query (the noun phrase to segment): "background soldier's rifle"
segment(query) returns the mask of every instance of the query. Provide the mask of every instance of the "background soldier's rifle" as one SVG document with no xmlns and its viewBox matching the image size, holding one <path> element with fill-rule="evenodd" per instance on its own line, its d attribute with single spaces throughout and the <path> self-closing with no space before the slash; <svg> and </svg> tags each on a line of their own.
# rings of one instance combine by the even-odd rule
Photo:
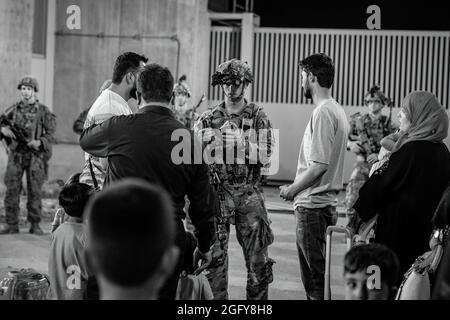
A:
<svg viewBox="0 0 450 320">
<path fill-rule="evenodd" d="M 199 101 L 193 109 L 192 109 L 191 113 L 191 117 L 192 119 L 196 111 L 200 106 L 206 99 L 206 96 L 204 92 L 203 94 Z"/>
<path fill-rule="evenodd" d="M 203 94 L 199 101 L 191 111 L 190 113 L 189 122 L 190 120 L 189 127 L 191 128 L 193 127 L 194 119 L 194 118 L 196 111 L 206 99 L 206 96 L 203 92 Z"/>
<path fill-rule="evenodd" d="M 29 141 L 29 137 L 27 131 L 16 124 L 11 122 L 4 113 L 0 117 L 0 125 L 3 127 L 9 127 L 15 136 L 15 139 L 19 146 L 23 147 L 24 148 L 33 152 L 37 152 L 38 151 L 28 146 Z M 5 140 L 8 146 L 11 144 L 13 139 L 8 137 L 3 137 Z"/>
<path fill-rule="evenodd" d="M 388 104 L 387 104 L 389 108 L 389 116 L 387 120 L 387 128 L 388 134 L 392 133 L 392 111 L 394 104 L 394 102 L 390 99 L 388 99 Z"/>
</svg>

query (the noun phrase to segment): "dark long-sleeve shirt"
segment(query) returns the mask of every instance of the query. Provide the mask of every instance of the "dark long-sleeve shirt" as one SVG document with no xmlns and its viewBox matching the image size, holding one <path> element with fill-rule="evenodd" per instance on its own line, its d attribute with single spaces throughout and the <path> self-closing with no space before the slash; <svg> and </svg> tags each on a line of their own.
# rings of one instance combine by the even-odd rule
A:
<svg viewBox="0 0 450 320">
<path fill-rule="evenodd" d="M 374 174 L 362 188 L 359 193 L 359 198 L 354 207 L 363 221 L 367 221 L 378 213 L 379 215 L 375 235 L 375 240 L 388 246 L 398 255 L 401 266 L 401 274 L 407 270 L 418 256 L 429 250 L 428 243 L 433 227 L 432 218 L 435 211 L 450 178 L 450 154 L 443 143 L 435 143 L 424 141 L 413 141 L 405 144 L 398 152 L 391 154 L 388 167 L 380 174 Z"/>
<path fill-rule="evenodd" d="M 433 223 L 434 227 L 440 229 L 450 225 L 450 180 L 449 183 L 443 194 L 435 213 L 433 217 Z"/>
<path fill-rule="evenodd" d="M 115 181 L 128 177 L 138 177 L 159 185 L 165 188 L 170 194 L 178 217 L 184 218 L 185 194 L 190 200 L 189 214 L 196 229 L 196 233 L 199 243 L 199 249 L 205 253 L 214 239 L 214 230 L 215 198 L 209 181 L 208 168 L 201 160 L 199 164 L 194 164 L 194 146 L 201 148 L 200 143 L 194 143 L 195 136 L 175 119 L 172 111 L 167 108 L 158 106 L 146 106 L 135 115 L 113 117 L 99 125 L 90 127 L 82 132 L 80 139 L 80 145 L 84 151 L 95 156 L 108 158 L 108 166 L 105 181 L 105 186 Z M 184 157 L 192 162 L 188 163 L 176 164 L 177 148 L 180 144 L 180 140 L 172 141 L 172 134 L 176 130 L 184 136 L 184 143 L 189 142 L 190 152 Z"/>
</svg>

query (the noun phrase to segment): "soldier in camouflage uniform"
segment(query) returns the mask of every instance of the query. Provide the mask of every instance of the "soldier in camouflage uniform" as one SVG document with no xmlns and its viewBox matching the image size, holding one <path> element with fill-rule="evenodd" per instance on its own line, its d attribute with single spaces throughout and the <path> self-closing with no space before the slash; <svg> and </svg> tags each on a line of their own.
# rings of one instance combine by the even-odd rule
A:
<svg viewBox="0 0 450 320">
<path fill-rule="evenodd" d="M 188 104 L 191 97 L 191 92 L 186 82 L 186 76 L 182 76 L 176 84 L 175 84 L 173 92 L 173 108 L 174 114 L 176 119 L 183 124 L 188 128 L 191 129 L 194 123 L 198 118 L 198 114 L 193 110 L 192 105 L 190 108 Z"/>
<path fill-rule="evenodd" d="M 274 240 L 264 201 L 264 196 L 259 187 L 264 167 L 268 165 L 273 148 L 273 137 L 271 125 L 265 112 L 258 106 L 245 100 L 244 95 L 248 85 L 254 80 L 251 71 L 246 63 L 233 59 L 220 65 L 212 78 L 212 86 L 221 85 L 225 94 L 225 101 L 204 113 L 196 123 L 193 129 L 202 140 L 206 151 L 213 149 L 210 168 L 212 181 L 216 188 L 219 206 L 216 217 L 217 229 L 217 240 L 213 247 L 213 262 L 207 270 L 207 275 L 216 300 L 228 300 L 228 247 L 230 224 L 235 224 L 238 242 L 242 248 L 247 268 L 247 300 L 268 300 L 268 285 L 273 281 L 272 266 L 274 261 L 268 257 L 268 247 Z M 217 157 L 218 150 L 226 153 L 232 151 L 232 157 Z M 256 159 L 251 151 L 260 151 Z M 258 144 L 255 139 L 257 134 L 259 138 Z"/>
<path fill-rule="evenodd" d="M 56 124 L 56 118 L 45 105 L 41 104 L 36 98 L 39 87 L 36 79 L 30 76 L 26 76 L 20 82 L 17 89 L 21 91 L 22 100 L 6 110 L 1 126 L 1 139 L 5 139 L 8 146 L 8 162 L 5 177 L 6 192 L 4 200 L 7 227 L 1 230 L 0 234 L 19 233 L 19 205 L 23 174 L 26 172 L 28 201 L 27 205 L 28 213 L 28 220 L 31 224 L 29 232 L 39 235 L 44 234 L 39 225 L 41 218 L 41 200 L 42 186 L 47 177 L 48 162 L 51 156 L 52 146 Z"/>
<path fill-rule="evenodd" d="M 365 114 L 357 113 L 350 116 L 350 126 L 348 148 L 356 154 L 357 159 L 346 190 L 345 207 L 346 205 L 347 215 L 351 220 L 355 213 L 353 207 L 358 197 L 359 191 L 368 179 L 370 170 L 373 164 L 378 161 L 378 154 L 381 148 L 381 140 L 386 136 L 396 131 L 395 125 L 391 123 L 391 114 L 389 117 L 382 114 L 382 110 L 384 106 L 391 106 L 391 101 L 384 94 L 377 85 L 374 85 L 365 96 L 365 104 L 369 109 L 369 113 Z"/>
</svg>

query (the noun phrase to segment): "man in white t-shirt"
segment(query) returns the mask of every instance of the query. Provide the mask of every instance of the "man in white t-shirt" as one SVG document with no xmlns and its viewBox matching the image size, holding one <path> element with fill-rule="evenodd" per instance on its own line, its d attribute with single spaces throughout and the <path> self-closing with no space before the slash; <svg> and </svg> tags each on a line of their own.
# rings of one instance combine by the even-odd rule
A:
<svg viewBox="0 0 450 320">
<path fill-rule="evenodd" d="M 302 280 L 308 299 L 313 300 L 322 300 L 324 295 L 325 247 L 325 236 L 327 227 L 336 223 L 337 217 L 336 213 L 337 195 L 343 186 L 343 170 L 349 127 L 344 109 L 331 97 L 331 87 L 334 81 L 335 70 L 331 58 L 324 54 L 315 54 L 301 61 L 302 75 L 302 85 L 305 97 L 313 100 L 315 108 L 304 134 L 299 155 L 296 177 L 293 184 L 280 187 L 280 196 L 287 201 L 294 201 L 296 224 L 297 247 L 298 251 Z"/>
<path fill-rule="evenodd" d="M 94 123 L 99 124 L 113 116 L 125 115 L 129 115 L 133 113 L 127 102 L 130 98 L 136 98 L 136 84 L 137 74 L 140 68 L 143 67 L 148 60 L 145 56 L 130 52 L 126 52 L 118 57 L 114 66 L 112 81 L 111 85 L 107 89 L 103 90 L 88 112 L 84 126 L 85 129 L 89 127 Z M 102 189 L 105 177 L 106 171 L 107 160 L 91 156 L 91 155 L 85 152 L 85 163 L 80 178 L 80 182 L 90 185 L 98 190 Z"/>
</svg>

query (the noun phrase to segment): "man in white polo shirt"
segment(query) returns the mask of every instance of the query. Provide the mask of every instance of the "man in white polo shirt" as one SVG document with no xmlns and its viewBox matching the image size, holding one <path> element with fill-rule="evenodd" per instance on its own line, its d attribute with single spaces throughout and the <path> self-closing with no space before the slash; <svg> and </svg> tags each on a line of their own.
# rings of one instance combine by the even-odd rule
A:
<svg viewBox="0 0 450 320">
<path fill-rule="evenodd" d="M 324 54 L 314 54 L 299 63 L 302 70 L 302 85 L 305 97 L 313 100 L 315 108 L 304 134 L 300 150 L 296 177 L 293 184 L 280 187 L 280 196 L 287 201 L 294 201 L 296 224 L 297 247 L 298 251 L 302 281 L 309 300 L 322 300 L 324 295 L 325 247 L 325 235 L 327 227 L 336 223 L 337 217 L 336 213 L 337 195 L 343 186 L 343 170 L 349 127 L 344 109 L 331 97 L 331 87 L 334 81 L 335 70 L 331 58 Z"/>
<path fill-rule="evenodd" d="M 127 102 L 131 98 L 136 98 L 136 84 L 137 74 L 141 67 L 143 67 L 148 60 L 145 56 L 130 52 L 126 52 L 118 57 L 114 66 L 112 81 L 111 85 L 107 89 L 103 90 L 88 112 L 86 120 L 84 124 L 84 128 L 88 128 L 94 123 L 99 124 L 113 116 L 125 115 L 129 115 L 133 113 Z M 90 185 L 98 190 L 102 190 L 106 172 L 107 159 L 103 159 L 92 156 L 86 152 L 85 157 L 85 162 L 80 179 L 80 183 L 84 183 Z"/>
</svg>

